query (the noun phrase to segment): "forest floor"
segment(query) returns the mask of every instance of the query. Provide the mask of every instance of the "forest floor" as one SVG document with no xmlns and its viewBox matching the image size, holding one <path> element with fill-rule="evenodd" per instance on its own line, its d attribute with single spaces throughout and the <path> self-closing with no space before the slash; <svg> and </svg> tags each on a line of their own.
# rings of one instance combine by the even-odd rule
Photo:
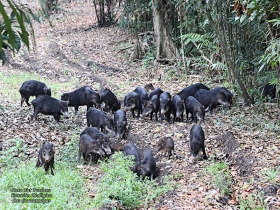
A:
<svg viewBox="0 0 280 210">
<path fill-rule="evenodd" d="M 235 96 L 235 101 L 231 109 L 224 109 L 220 107 L 214 111 L 213 117 L 206 111 L 205 122 L 202 126 L 206 139 L 205 143 L 208 160 L 193 162 L 189 160 L 189 134 L 193 123 L 189 121 L 170 123 L 156 123 L 148 119 L 133 119 L 129 112 L 128 117 L 131 127 L 129 141 L 133 141 L 140 149 L 150 148 L 155 156 L 160 173 L 159 177 L 167 174 L 178 184 L 177 188 L 167 193 L 151 208 L 163 209 L 238 209 L 244 206 L 255 208 L 260 207 L 280 208 L 280 174 L 271 180 L 268 172 L 278 169 L 280 160 L 280 111 L 276 103 L 259 104 L 254 106 L 248 107 L 243 106 L 242 99 L 236 90 L 230 89 Z M 69 92 L 85 85 L 89 85 L 99 92 L 105 87 L 110 88 L 121 100 L 129 92 L 134 90 L 138 86 L 143 86 L 150 83 L 173 95 L 193 83 L 201 82 L 212 88 L 223 85 L 220 81 L 207 75 L 186 75 L 176 67 L 160 65 L 145 67 L 141 61 L 133 61 L 133 48 L 136 42 L 135 38 L 129 31 L 115 27 L 97 28 L 95 14 L 91 1 L 76 0 L 62 4 L 57 14 L 51 16 L 52 28 L 46 20 L 41 24 L 35 23 L 36 49 L 29 52 L 23 50 L 12 60 L 0 69 L 3 75 L 16 74 L 23 72 L 30 72 L 43 78 L 50 82 L 47 86 L 52 87 L 52 83 L 61 83 L 74 82 L 66 89 L 58 89 L 54 94 L 58 99 L 63 92 Z M 19 93 L 16 101 L 7 94 L 2 95 L 0 101 L 4 111 L 0 116 L 0 140 L 3 144 L 3 149 L 7 149 L 9 145 L 6 140 L 17 137 L 23 139 L 28 146 L 28 158 L 36 157 L 42 141 L 49 141 L 54 144 L 58 155 L 65 145 L 70 140 L 73 133 L 77 135 L 86 128 L 85 107 L 80 108 L 78 115 L 74 116 L 73 108 L 69 108 L 72 118 L 63 120 L 64 127 L 55 127 L 53 118 L 42 115 L 38 115 L 38 121 L 34 122 L 30 119 L 32 108 L 25 105 L 20 107 Z M 157 151 L 156 146 L 159 139 L 166 136 L 171 136 L 175 142 L 175 157 L 169 160 Z M 227 166 L 225 170 L 230 172 L 231 182 L 217 182 L 214 176 L 207 172 L 206 167 L 221 162 L 225 162 Z M 98 164 L 94 170 L 84 169 L 83 176 L 90 176 L 89 171 L 99 178 Z M 223 186 L 230 191 L 222 195 Z M 3 89 L 7 85 L 2 82 Z M 121 142 L 126 143 L 128 139 Z"/>
</svg>

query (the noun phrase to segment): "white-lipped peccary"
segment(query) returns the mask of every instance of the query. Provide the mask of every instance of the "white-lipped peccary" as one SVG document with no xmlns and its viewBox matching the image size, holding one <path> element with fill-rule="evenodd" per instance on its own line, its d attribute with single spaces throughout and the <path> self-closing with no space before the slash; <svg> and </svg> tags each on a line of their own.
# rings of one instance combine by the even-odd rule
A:
<svg viewBox="0 0 280 210">
<path fill-rule="evenodd" d="M 212 90 L 212 91 L 216 91 L 224 93 L 227 99 L 227 101 L 231 104 L 229 105 L 233 105 L 233 95 L 229 90 L 224 87 L 217 87 L 213 89 Z"/>
<path fill-rule="evenodd" d="M 274 84 L 266 84 L 263 88 L 262 92 L 262 96 L 268 100 L 270 97 L 270 99 L 274 99 L 276 96 L 276 85 Z"/>
<path fill-rule="evenodd" d="M 168 157 L 169 160 L 171 155 L 172 156 L 174 157 L 174 142 L 172 138 L 170 137 L 163 137 L 165 138 L 161 138 L 158 143 L 158 151 L 163 150 L 164 154 L 166 154 Z"/>
<path fill-rule="evenodd" d="M 117 142 L 112 142 L 110 146 L 111 147 L 113 152 L 124 151 L 124 144 Z"/>
<path fill-rule="evenodd" d="M 201 149 L 203 153 L 203 159 L 207 159 L 204 142 L 205 138 L 204 132 L 202 128 L 199 124 L 194 124 L 191 129 L 190 134 L 190 149 L 191 155 L 194 159 L 199 153 Z"/>
<path fill-rule="evenodd" d="M 39 167 L 43 165 L 45 170 L 45 172 L 46 174 L 50 167 L 51 169 L 51 174 L 54 175 L 53 168 L 54 170 L 54 156 L 55 152 L 53 148 L 53 144 L 47 143 L 43 143 L 42 148 L 40 148 L 38 156 L 38 161 L 37 159 L 36 167 Z"/>
<path fill-rule="evenodd" d="M 104 110 L 106 112 L 108 112 L 111 108 L 111 110 L 113 113 L 121 108 L 121 105 L 115 94 L 110 90 L 110 89 L 106 88 L 100 93 L 101 100 L 101 104 L 103 101 L 105 105 Z"/>
<path fill-rule="evenodd" d="M 150 113 L 150 119 L 152 120 L 153 115 L 155 112 L 155 122 L 159 121 L 158 120 L 158 113 L 160 109 L 160 104 L 159 97 L 156 95 L 155 94 L 152 98 L 145 103 L 143 111 L 141 115 L 141 118 L 143 118 L 149 115 Z"/>
<path fill-rule="evenodd" d="M 100 95 L 96 92 L 90 87 L 88 86 L 84 86 L 72 92 L 67 93 L 63 93 L 61 97 L 61 100 L 68 101 L 68 106 L 70 107 L 74 107 L 75 109 L 75 115 L 78 111 L 79 106 L 82 106 L 87 105 L 87 111 L 92 105 L 93 107 L 93 103 L 98 109 L 100 106 Z"/>
<path fill-rule="evenodd" d="M 138 148 L 136 146 L 133 142 L 131 142 L 124 145 L 123 155 L 124 154 L 126 156 L 132 156 L 134 157 L 133 160 L 135 163 L 134 167 L 132 169 L 133 172 L 136 172 L 136 169 L 141 160 Z"/>
<path fill-rule="evenodd" d="M 200 123 L 204 123 L 205 113 L 205 109 L 202 105 L 198 100 L 191 96 L 190 96 L 185 100 L 186 114 L 187 119 L 188 121 L 188 116 L 190 112 L 192 116 L 192 121 L 196 123 L 197 123 L 197 119 L 199 119 Z"/>
<path fill-rule="evenodd" d="M 88 134 L 91 138 L 99 142 L 102 148 L 106 154 L 106 156 L 107 156 L 111 155 L 112 151 L 111 150 L 111 145 L 110 147 L 111 142 L 108 136 L 96 128 L 92 127 L 87 127 L 80 135 Z"/>
<path fill-rule="evenodd" d="M 93 104 L 96 108 L 100 109 L 101 99 L 99 93 L 98 93 L 95 91 L 90 87 L 86 86 L 84 90 L 84 99 L 86 103 L 87 107 L 87 111 L 90 107 L 93 107 Z"/>
<path fill-rule="evenodd" d="M 143 110 L 144 105 L 148 99 L 148 95 L 147 91 L 143 88 L 139 86 L 133 91 L 135 92 L 139 95 L 142 107 Z"/>
<path fill-rule="evenodd" d="M 155 89 L 152 83 L 149 83 L 145 85 L 144 88 L 147 92 L 148 93 L 154 90 Z"/>
<path fill-rule="evenodd" d="M 142 112 L 142 106 L 140 97 L 137 93 L 133 91 L 133 92 L 128 93 L 125 97 L 124 100 L 124 107 L 125 107 L 124 111 L 129 111 L 129 109 L 132 113 L 133 119 L 135 116 L 134 110 L 135 112 L 135 109 L 138 113 L 137 112 L 137 117 L 139 117 Z"/>
<path fill-rule="evenodd" d="M 185 108 L 184 107 L 184 100 L 182 100 L 182 98 L 178 95 L 174 95 L 172 100 L 173 104 L 173 108 L 174 122 L 177 120 L 183 122 L 183 113 Z"/>
<path fill-rule="evenodd" d="M 125 135 L 127 130 L 127 122 L 126 113 L 122 110 L 117 110 L 114 115 L 115 130 L 116 138 L 118 139 L 122 138 L 125 139 Z"/>
<path fill-rule="evenodd" d="M 170 115 L 172 111 L 172 106 L 171 95 L 167 92 L 163 92 L 160 96 L 160 108 L 161 124 L 165 115 L 166 122 L 170 122 Z"/>
<path fill-rule="evenodd" d="M 145 149 L 143 152 L 143 161 L 139 164 L 137 165 L 136 170 L 138 176 L 142 176 L 142 179 L 146 178 L 144 177 L 149 177 L 152 181 L 153 179 L 155 174 L 156 168 L 156 162 L 152 153 L 149 149 Z"/>
<path fill-rule="evenodd" d="M 231 106 L 227 99 L 225 94 L 222 92 L 210 90 L 201 89 L 195 94 L 194 98 L 195 98 L 203 105 L 205 109 L 208 107 L 209 107 L 210 114 L 212 115 L 213 108 L 216 108 L 217 105 L 223 105 L 227 107 Z"/>
<path fill-rule="evenodd" d="M 55 119 L 58 124 L 60 121 L 60 115 L 62 115 L 67 118 L 68 118 L 69 114 L 68 113 L 68 102 L 59 100 L 46 95 L 40 95 L 31 102 L 34 108 L 33 120 L 35 120 L 37 116 L 38 113 L 41 113 L 45 115 L 52 115 Z"/>
<path fill-rule="evenodd" d="M 34 80 L 27 80 L 29 81 L 25 81 L 20 88 L 19 91 L 21 95 L 21 107 L 24 101 L 25 101 L 28 106 L 30 106 L 29 101 L 30 96 L 34 96 L 37 97 L 40 95 L 46 95 L 51 96 L 51 89 L 49 88 L 42 82 Z"/>
<path fill-rule="evenodd" d="M 154 95 L 155 95 L 159 96 L 157 97 L 160 98 L 160 95 L 164 92 L 159 88 L 155 88 L 157 89 L 152 90 L 150 94 L 149 95 L 149 100 L 151 100 Z"/>
<path fill-rule="evenodd" d="M 115 134 L 115 128 L 113 119 L 110 117 L 105 113 L 95 108 L 91 107 L 90 107 L 86 114 L 87 123 L 88 127 L 92 126 L 93 127 L 97 127 L 97 129 L 101 129 L 102 133 L 104 130 L 105 129 L 108 133 L 109 131 L 109 135 L 114 136 Z"/>
<path fill-rule="evenodd" d="M 91 164 L 93 160 L 93 156 L 96 156 L 101 157 L 105 155 L 105 153 L 101 147 L 101 145 L 98 141 L 93 139 L 87 134 L 84 134 L 80 136 L 79 146 L 78 157 L 78 161 L 80 164 L 80 158 L 82 154 L 86 164 L 87 159 L 88 161 L 89 155 L 91 155 Z"/>
<path fill-rule="evenodd" d="M 185 88 L 181 91 L 178 93 L 176 94 L 179 95 L 184 101 L 190 96 L 194 96 L 197 92 L 197 91 L 201 89 L 209 90 L 211 89 L 201 83 L 197 83 L 192 85 L 191 85 Z"/>
</svg>

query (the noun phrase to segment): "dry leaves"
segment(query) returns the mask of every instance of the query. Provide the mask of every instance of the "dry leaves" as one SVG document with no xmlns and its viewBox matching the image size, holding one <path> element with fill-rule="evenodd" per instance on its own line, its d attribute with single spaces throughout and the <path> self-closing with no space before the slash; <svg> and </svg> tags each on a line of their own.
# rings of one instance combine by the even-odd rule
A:
<svg viewBox="0 0 280 210">
<path fill-rule="evenodd" d="M 236 105 L 229 110 L 218 108 L 211 117 L 207 111 L 204 124 L 202 124 L 206 137 L 206 155 L 215 157 L 217 161 L 224 161 L 229 165 L 233 181 L 230 189 L 231 195 L 225 205 L 220 202 L 220 192 L 211 187 L 209 177 L 203 172 L 205 167 L 209 165 L 211 161 L 200 161 L 193 163 L 188 160 L 189 150 L 189 134 L 192 123 L 188 122 L 170 124 L 164 121 L 163 124 L 155 123 L 148 118 L 142 119 L 132 119 L 131 114 L 128 113 L 129 124 L 131 125 L 129 141 L 133 141 L 140 149 L 151 148 L 160 170 L 160 176 L 169 175 L 179 185 L 176 190 L 168 193 L 157 203 L 157 209 L 236 209 L 239 203 L 238 197 L 245 197 L 251 193 L 258 193 L 262 188 L 272 193 L 265 197 L 265 201 L 279 207 L 279 189 L 270 190 L 265 188 L 270 184 L 264 172 L 266 168 L 275 169 L 279 166 L 280 158 L 280 132 L 272 127 L 279 128 L 280 111 L 277 107 L 268 105 L 261 111 L 255 111 L 260 107 L 242 107 L 241 98 L 237 98 Z M 37 50 L 24 55 L 18 54 L 14 61 L 20 64 L 20 68 L 47 77 L 55 82 L 64 82 L 77 78 L 80 85 L 89 85 L 98 91 L 107 86 L 121 98 L 127 93 L 133 90 L 138 86 L 143 86 L 148 83 L 153 83 L 154 88 L 159 87 L 164 91 L 168 91 L 173 95 L 192 83 L 202 82 L 201 76 L 190 76 L 188 82 L 182 81 L 168 81 L 158 80 L 158 74 L 164 73 L 166 67 L 157 66 L 154 78 L 148 78 L 146 69 L 141 69 L 141 63 L 133 62 L 129 59 L 131 50 L 118 51 L 126 45 L 134 45 L 134 36 L 127 31 L 115 27 L 97 28 L 92 2 L 79 0 L 61 4 L 62 11 L 52 16 L 53 27 L 51 28 L 46 21 L 40 25 L 35 23 Z M 64 144 L 69 141 L 73 135 L 79 135 L 78 127 L 81 131 L 86 127 L 85 108 L 80 108 L 79 116 L 73 116 L 69 119 L 64 119 L 63 126 L 56 125 L 52 116 L 39 115 L 37 123 L 29 119 L 33 109 L 26 106 L 19 108 L 19 101 L 10 101 L 6 99 L 0 102 L 6 108 L 0 115 L 0 142 L 4 142 L 3 150 L 8 149 L 11 145 L 5 143 L 5 140 L 18 137 L 23 139 L 28 146 L 28 158 L 35 157 L 43 141 L 53 142 L 58 155 Z M 165 136 L 171 136 L 175 142 L 175 158 L 169 160 L 157 152 L 156 145 L 158 140 Z M 82 165 L 77 165 L 82 171 L 83 176 L 88 177 L 93 186 L 100 176 L 98 166 L 90 167 Z M 89 197 L 95 197 L 94 192 L 88 192 Z M 231 131 L 234 137 L 226 136 Z M 215 87 L 219 84 L 214 84 L 210 87 Z M 71 91 L 77 87 L 71 89 L 62 91 Z M 123 139 L 122 143 L 128 142 Z"/>
</svg>

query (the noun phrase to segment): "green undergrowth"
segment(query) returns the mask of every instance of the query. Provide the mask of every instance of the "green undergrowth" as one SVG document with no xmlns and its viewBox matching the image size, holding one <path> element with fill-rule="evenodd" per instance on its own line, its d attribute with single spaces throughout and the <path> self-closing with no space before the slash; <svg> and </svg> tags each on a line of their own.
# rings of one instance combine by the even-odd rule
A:
<svg viewBox="0 0 280 210">
<path fill-rule="evenodd" d="M 172 189 L 174 186 L 171 182 L 167 180 L 167 177 L 164 178 L 161 184 L 159 184 L 154 180 L 151 181 L 147 178 L 143 181 L 138 178 L 136 174 L 132 172 L 130 168 L 135 164 L 130 157 L 125 156 L 120 152 L 116 152 L 112 158 L 106 162 L 102 162 L 100 165 L 102 172 L 104 173 L 101 179 L 96 185 L 96 190 L 97 192 L 94 201 L 95 207 L 99 208 L 105 205 L 114 206 L 125 206 L 125 208 L 132 209 L 145 208 L 154 206 L 156 199 L 161 195 Z"/>
<path fill-rule="evenodd" d="M 74 87 L 78 84 L 78 80 L 72 80 L 68 82 L 62 83 L 58 81 L 54 81 L 43 77 L 39 75 L 32 74 L 28 72 L 12 73 L 6 73 L 0 72 L 0 82 L 1 86 L 0 93 L 2 97 L 7 99 L 12 102 L 16 101 L 20 101 L 21 96 L 20 95 L 19 90 L 23 82 L 27 81 L 28 80 L 36 80 L 40 81 L 44 83 L 50 88 L 51 88 L 52 93 L 52 97 L 54 97 L 60 99 L 62 93 L 66 90 Z M 31 100 L 33 99 L 31 96 Z"/>
<path fill-rule="evenodd" d="M 231 182 L 231 178 L 230 171 L 227 167 L 226 163 L 224 162 L 220 162 L 222 163 L 213 163 L 210 165 L 206 167 L 206 172 L 209 176 L 210 175 L 211 182 L 210 182 L 213 187 L 218 190 L 223 195 L 228 194 L 230 191 L 229 186 L 230 188 Z"/>
<path fill-rule="evenodd" d="M 246 198 L 238 197 L 239 203 L 239 209 L 242 210 L 247 210 L 251 209 L 256 210 L 266 210 L 270 209 L 264 201 L 263 196 L 261 193 L 256 194 L 252 193 L 249 193 Z"/>
<path fill-rule="evenodd" d="M 78 170 L 59 161 L 55 162 L 54 176 L 50 175 L 50 171 L 45 175 L 44 169 L 42 167 L 35 169 L 36 159 L 32 159 L 28 162 L 21 162 L 16 169 L 8 170 L 4 171 L 0 179 L 0 197 L 1 209 L 92 209 L 93 207 L 92 199 L 87 194 L 87 180 L 81 176 Z"/>
</svg>

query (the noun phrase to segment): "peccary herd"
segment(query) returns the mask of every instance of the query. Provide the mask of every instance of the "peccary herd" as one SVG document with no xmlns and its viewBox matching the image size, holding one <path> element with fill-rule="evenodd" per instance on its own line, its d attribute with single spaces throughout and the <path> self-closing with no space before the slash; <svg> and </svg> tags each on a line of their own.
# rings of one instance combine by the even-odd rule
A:
<svg viewBox="0 0 280 210">
<path fill-rule="evenodd" d="M 30 80 L 23 83 L 19 91 L 21 95 L 21 105 L 22 107 L 24 100 L 29 107 L 29 99 L 31 95 L 36 97 L 31 103 L 34 109 L 33 120 L 35 120 L 39 112 L 45 115 L 52 115 L 58 124 L 62 115 L 68 119 L 68 107 L 74 107 L 76 115 L 80 106 L 87 106 L 86 118 L 88 127 L 80 134 L 78 153 L 78 163 L 82 154 L 84 161 L 96 162 L 97 160 L 107 158 L 116 151 L 123 151 L 124 155 L 133 157 L 135 164 L 131 170 L 143 178 L 148 177 L 152 180 L 156 175 L 156 161 L 150 149 L 144 149 L 142 153 L 134 143 L 130 142 L 125 144 L 113 141 L 109 138 L 125 139 L 128 129 L 127 112 L 131 112 L 132 117 L 143 118 L 148 117 L 156 122 L 165 120 L 169 123 L 184 122 L 184 111 L 187 122 L 190 114 L 193 125 L 190 132 L 190 152 L 192 157 L 196 158 L 201 150 L 203 154 L 203 159 L 207 159 L 204 142 L 205 138 L 204 132 L 200 124 L 205 122 L 205 109 L 209 108 L 210 114 L 213 115 L 213 109 L 220 105 L 230 107 L 233 103 L 233 95 L 230 91 L 223 87 L 217 87 L 211 90 L 206 86 L 200 83 L 190 85 L 179 92 L 172 97 L 169 92 L 165 92 L 159 88 L 154 88 L 152 84 L 148 84 L 144 88 L 138 87 L 133 91 L 129 92 L 124 98 L 123 103 L 123 109 L 121 109 L 121 102 L 111 90 L 107 88 L 98 93 L 88 86 L 82 87 L 72 92 L 67 93 L 63 93 L 60 100 L 51 97 L 51 89 L 41 82 L 33 80 Z M 45 142 L 39 152 L 36 168 L 43 164 L 46 172 L 51 168 L 51 174 L 54 175 L 54 152 L 53 145 Z M 158 151 L 162 150 L 165 155 L 169 158 L 174 156 L 174 140 L 170 137 L 165 137 L 158 140 Z M 104 103 L 103 109 L 100 107 Z M 173 120 L 170 118 L 173 114 Z"/>
</svg>

